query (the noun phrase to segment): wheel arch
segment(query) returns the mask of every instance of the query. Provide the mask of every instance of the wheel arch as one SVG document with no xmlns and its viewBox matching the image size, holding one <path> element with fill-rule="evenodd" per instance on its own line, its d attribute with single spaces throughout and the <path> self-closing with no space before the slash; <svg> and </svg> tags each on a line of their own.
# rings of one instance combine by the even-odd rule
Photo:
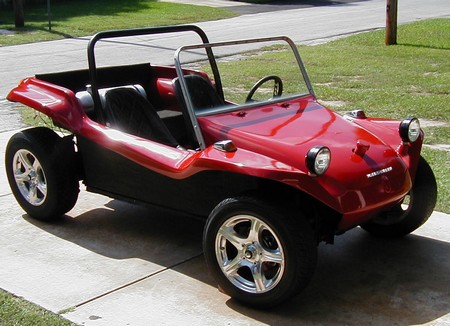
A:
<svg viewBox="0 0 450 326">
<path fill-rule="evenodd" d="M 258 186 L 254 189 L 249 190 L 242 193 L 240 195 L 259 198 L 280 207 L 288 214 L 295 218 L 305 218 L 309 223 L 313 229 L 316 235 L 317 242 L 324 241 L 328 243 L 333 243 L 334 236 L 342 216 L 341 214 L 318 200 L 307 193 L 303 191 L 283 183 L 268 179 L 254 177 Z"/>
<path fill-rule="evenodd" d="M 76 160 L 74 159 L 75 153 L 74 143 L 70 137 L 61 137 L 52 130 L 45 127 L 36 127 L 21 131 L 13 135 L 8 142 L 5 153 L 6 174 L 12 191 L 18 203 L 31 217 L 46 221 L 57 219 L 74 207 L 78 197 L 79 187 L 76 173 L 73 169 Z M 38 202 L 32 198 L 40 198 Z"/>
</svg>

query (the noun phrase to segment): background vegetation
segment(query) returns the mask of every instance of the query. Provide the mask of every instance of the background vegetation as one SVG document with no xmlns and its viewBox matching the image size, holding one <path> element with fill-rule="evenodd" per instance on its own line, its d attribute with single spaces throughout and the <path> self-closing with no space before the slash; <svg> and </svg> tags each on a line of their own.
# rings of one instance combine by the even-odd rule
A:
<svg viewBox="0 0 450 326">
<path fill-rule="evenodd" d="M 221 19 L 237 15 L 226 9 L 161 2 L 154 0 L 97 0 L 93 1 L 77 0 L 63 1 L 52 4 L 51 8 L 52 18 L 52 28 L 49 32 L 48 25 L 47 7 L 45 4 L 31 5 L 25 7 L 25 28 L 14 28 L 14 16 L 12 8 L 0 10 L 0 30 L 4 30 L 3 36 L 0 32 L 0 46 L 35 42 L 91 35 L 102 30 L 143 27 L 150 26 L 160 26 Z"/>
</svg>

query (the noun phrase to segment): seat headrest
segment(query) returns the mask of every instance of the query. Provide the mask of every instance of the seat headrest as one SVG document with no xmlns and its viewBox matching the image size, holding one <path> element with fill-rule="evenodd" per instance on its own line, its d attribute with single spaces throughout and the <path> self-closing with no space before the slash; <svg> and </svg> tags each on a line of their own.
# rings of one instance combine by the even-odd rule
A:
<svg viewBox="0 0 450 326">
<path fill-rule="evenodd" d="M 146 92 L 144 88 L 138 84 L 133 85 L 125 85 L 99 89 L 99 93 L 100 99 L 102 106 L 104 106 L 105 100 L 105 96 L 108 91 L 121 88 L 125 88 L 132 89 L 136 90 L 139 94 L 145 98 L 147 98 Z M 94 110 L 94 102 L 90 91 L 79 91 L 75 95 L 83 109 L 86 111 Z"/>
</svg>

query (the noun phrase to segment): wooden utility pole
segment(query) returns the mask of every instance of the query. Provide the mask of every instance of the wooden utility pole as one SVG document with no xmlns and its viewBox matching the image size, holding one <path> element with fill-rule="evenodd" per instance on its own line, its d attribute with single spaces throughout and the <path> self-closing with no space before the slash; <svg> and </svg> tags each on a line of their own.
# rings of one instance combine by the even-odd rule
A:
<svg viewBox="0 0 450 326">
<path fill-rule="evenodd" d="M 15 27 L 24 27 L 25 22 L 24 15 L 23 4 L 23 0 L 13 0 L 13 6 L 15 18 Z"/>
<path fill-rule="evenodd" d="M 393 45 L 397 44 L 397 10 L 398 0 L 387 0 L 386 13 L 386 27 L 385 44 L 388 45 Z"/>
<path fill-rule="evenodd" d="M 51 11 L 51 4 L 50 0 L 47 0 L 47 8 L 48 22 L 48 26 L 50 32 L 52 28 L 52 24 L 51 20 L 52 22 Z"/>
</svg>

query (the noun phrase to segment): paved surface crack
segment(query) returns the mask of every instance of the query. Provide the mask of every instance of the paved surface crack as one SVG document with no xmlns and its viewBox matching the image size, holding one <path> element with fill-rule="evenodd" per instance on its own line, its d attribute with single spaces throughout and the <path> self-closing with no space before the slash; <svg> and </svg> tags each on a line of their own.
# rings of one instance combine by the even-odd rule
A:
<svg viewBox="0 0 450 326">
<path fill-rule="evenodd" d="M 61 313 L 70 309 L 70 310 L 78 308 L 92 302 L 109 295 L 113 293 L 117 292 L 132 285 L 136 284 L 166 271 L 174 268 L 183 264 L 191 261 L 203 255 L 203 253 L 198 254 L 193 256 L 182 261 L 152 273 L 125 284 L 111 290 L 98 295 L 79 303 L 72 307 L 65 309 L 61 310 L 60 314 Z"/>
</svg>

